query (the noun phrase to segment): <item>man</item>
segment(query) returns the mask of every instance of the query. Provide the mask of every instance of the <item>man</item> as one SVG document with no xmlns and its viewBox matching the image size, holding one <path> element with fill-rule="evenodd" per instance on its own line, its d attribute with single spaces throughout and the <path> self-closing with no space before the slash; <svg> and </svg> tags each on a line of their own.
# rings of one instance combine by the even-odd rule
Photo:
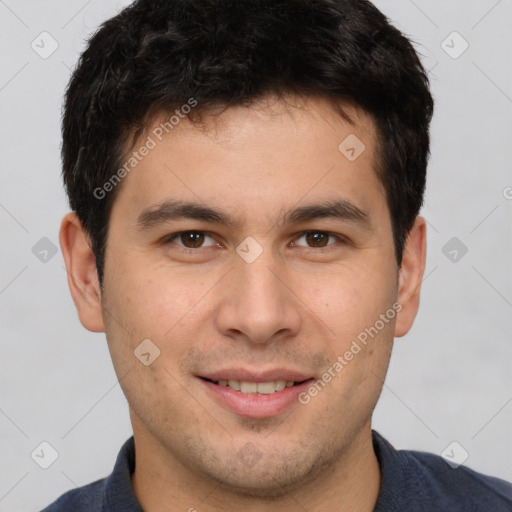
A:
<svg viewBox="0 0 512 512">
<path fill-rule="evenodd" d="M 396 450 L 371 428 L 371 417 L 384 381 L 394 338 L 406 335 L 416 315 L 425 260 L 425 220 L 418 216 L 424 190 L 433 103 L 424 69 L 409 41 L 370 3 L 364 0 L 254 1 L 138 1 L 105 23 L 89 42 L 67 90 L 63 126 L 63 175 L 73 212 L 65 216 L 59 233 L 71 290 L 82 324 L 93 332 L 105 332 L 116 373 L 129 404 L 134 436 L 123 445 L 111 477 L 65 494 L 45 511 L 285 511 L 510 510 L 512 485 L 461 466 L 455 470 L 436 455 Z"/>
</svg>

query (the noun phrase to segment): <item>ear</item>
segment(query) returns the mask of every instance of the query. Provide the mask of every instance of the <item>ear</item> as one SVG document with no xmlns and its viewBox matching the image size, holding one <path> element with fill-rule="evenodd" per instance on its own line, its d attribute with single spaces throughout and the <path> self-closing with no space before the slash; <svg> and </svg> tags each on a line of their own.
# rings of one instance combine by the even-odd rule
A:
<svg viewBox="0 0 512 512">
<path fill-rule="evenodd" d="M 425 267 L 426 253 L 426 224 L 425 219 L 421 217 L 417 217 L 412 228 L 407 237 L 403 252 L 402 263 L 399 271 L 398 302 L 401 304 L 402 308 L 398 314 L 395 326 L 395 337 L 400 337 L 405 335 L 411 328 L 419 307 L 420 291 Z"/>
<path fill-rule="evenodd" d="M 71 212 L 64 216 L 61 225 L 59 238 L 68 276 L 68 285 L 82 325 L 87 329 L 93 332 L 105 332 L 101 303 L 101 293 L 95 263 L 95 257 L 89 245 L 89 237 L 75 213 Z"/>
</svg>

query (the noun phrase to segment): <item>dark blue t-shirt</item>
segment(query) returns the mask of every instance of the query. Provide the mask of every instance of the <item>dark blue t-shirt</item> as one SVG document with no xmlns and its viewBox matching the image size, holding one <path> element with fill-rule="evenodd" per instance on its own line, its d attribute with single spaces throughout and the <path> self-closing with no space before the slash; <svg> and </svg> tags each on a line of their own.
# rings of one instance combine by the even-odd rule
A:
<svg viewBox="0 0 512 512">
<path fill-rule="evenodd" d="M 381 471 L 381 488 L 374 512 L 430 512 L 512 512 L 512 484 L 496 478 L 480 474 L 464 466 L 455 469 L 450 466 L 439 456 L 423 452 L 396 450 L 377 432 L 373 431 L 373 443 Z M 107 478 L 68 492 L 41 512 L 143 512 L 135 497 L 131 483 L 131 477 L 135 468 L 135 452 L 133 436 L 123 446 L 119 454 L 112 474 Z"/>
</svg>

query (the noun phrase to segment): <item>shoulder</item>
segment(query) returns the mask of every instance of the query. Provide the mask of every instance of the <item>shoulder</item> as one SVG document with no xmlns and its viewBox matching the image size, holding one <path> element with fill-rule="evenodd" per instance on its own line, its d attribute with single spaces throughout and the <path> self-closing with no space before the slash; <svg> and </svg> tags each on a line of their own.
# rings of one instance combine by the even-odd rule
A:
<svg viewBox="0 0 512 512">
<path fill-rule="evenodd" d="M 453 468 L 440 456 L 419 451 L 397 450 L 375 432 L 374 441 L 382 472 L 382 486 L 379 504 L 382 500 L 382 507 L 375 510 L 388 510 L 391 503 L 395 506 L 398 502 L 409 511 L 425 510 L 479 512 L 484 511 L 503 512 L 512 510 L 512 484 L 500 479 L 477 472 L 463 465 Z"/>
<path fill-rule="evenodd" d="M 101 510 L 102 504 L 102 498 L 106 479 L 102 479 L 87 485 L 67 492 L 61 496 L 54 502 L 40 512 L 68 512 L 72 510 L 74 512 L 91 512 Z"/>
<path fill-rule="evenodd" d="M 452 467 L 440 456 L 428 453 L 412 451 L 405 451 L 400 453 L 417 467 L 417 473 L 421 476 L 425 486 L 433 497 L 443 500 L 453 505 L 453 511 L 457 505 L 462 510 L 479 510 L 508 511 L 512 510 L 512 484 L 501 479 L 480 473 L 465 466 Z"/>
<path fill-rule="evenodd" d="M 42 512 L 98 512 L 102 511 L 117 512 L 142 512 L 134 494 L 131 484 L 131 477 L 135 468 L 135 449 L 133 436 L 124 443 L 119 453 L 112 474 L 107 477 L 68 492 L 44 509 Z"/>
</svg>

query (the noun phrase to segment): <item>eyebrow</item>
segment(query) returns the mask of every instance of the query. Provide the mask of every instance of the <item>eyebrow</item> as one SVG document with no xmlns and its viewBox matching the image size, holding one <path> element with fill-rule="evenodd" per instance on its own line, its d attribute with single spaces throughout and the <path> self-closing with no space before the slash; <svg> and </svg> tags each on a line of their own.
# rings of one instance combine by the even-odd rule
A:
<svg viewBox="0 0 512 512">
<path fill-rule="evenodd" d="M 229 227 L 233 227 L 237 224 L 230 215 L 198 203 L 168 200 L 145 209 L 139 215 L 136 222 L 138 229 L 142 231 L 151 229 L 158 225 L 172 220 L 187 219 L 199 220 L 211 223 L 223 224 Z"/>
<path fill-rule="evenodd" d="M 296 224 L 318 219 L 323 218 L 328 218 L 346 221 L 361 225 L 367 228 L 371 229 L 372 225 L 368 214 L 364 211 L 352 203 L 343 199 L 328 201 L 317 204 L 309 205 L 296 208 L 286 213 L 280 223 L 289 224 Z"/>
<path fill-rule="evenodd" d="M 199 203 L 167 200 L 142 210 L 136 221 L 136 225 L 139 231 L 149 230 L 161 224 L 174 220 L 188 219 L 221 224 L 233 229 L 240 223 L 230 214 Z M 294 208 L 281 214 L 277 224 L 282 225 L 303 223 L 322 218 L 346 221 L 357 224 L 368 229 L 372 229 L 372 225 L 368 214 L 352 203 L 344 199 L 338 199 Z"/>
</svg>

